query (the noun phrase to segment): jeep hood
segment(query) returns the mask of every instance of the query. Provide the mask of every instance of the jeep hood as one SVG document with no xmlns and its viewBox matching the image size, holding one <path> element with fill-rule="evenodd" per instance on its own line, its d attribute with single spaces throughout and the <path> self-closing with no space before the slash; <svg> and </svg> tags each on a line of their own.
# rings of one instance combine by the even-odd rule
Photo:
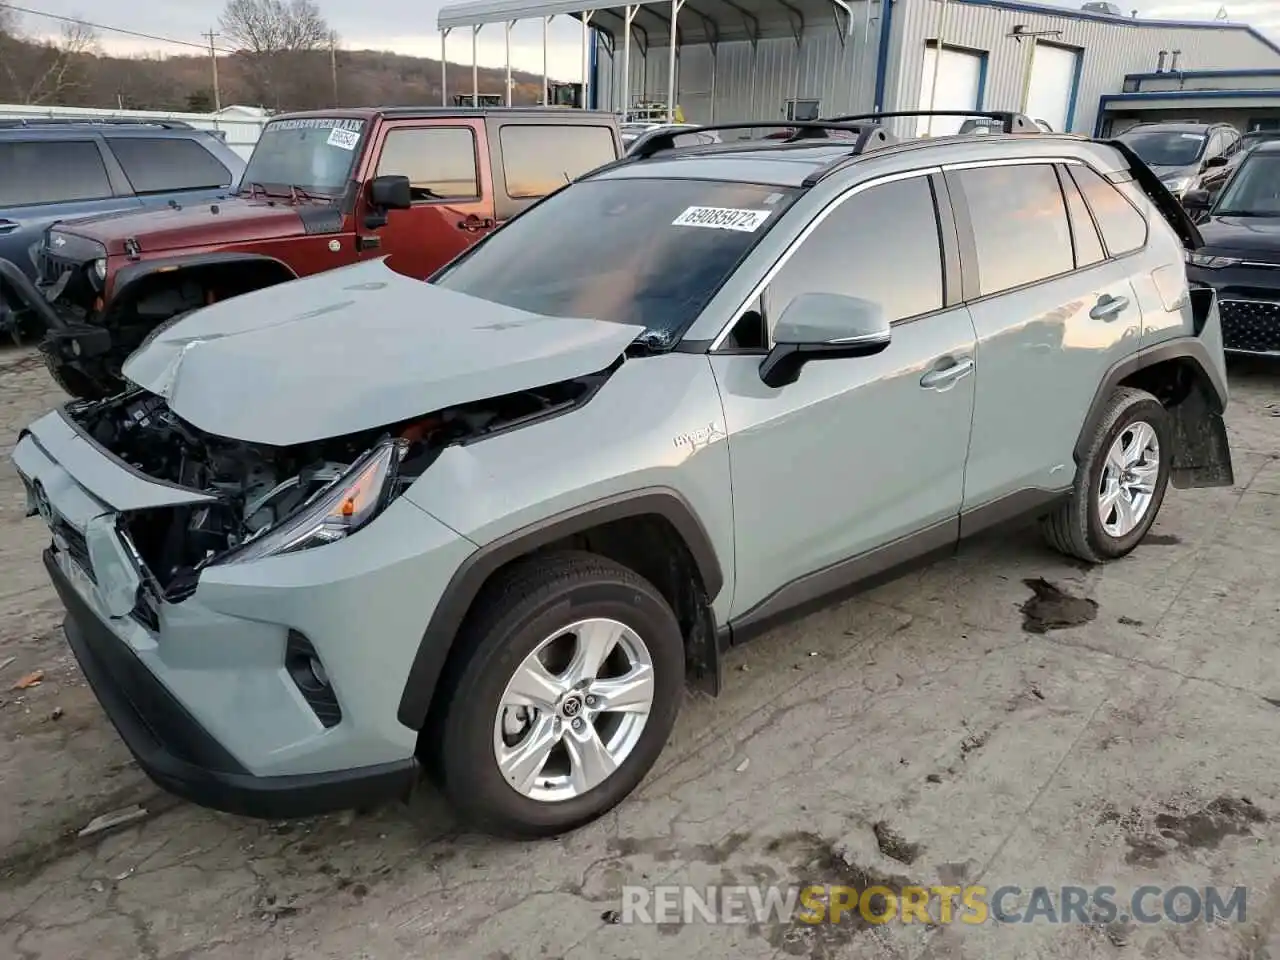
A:
<svg viewBox="0 0 1280 960">
<path fill-rule="evenodd" d="M 225 198 L 168 207 L 124 211 L 58 225 L 60 232 L 82 236 L 103 244 L 110 254 L 123 254 L 126 239 L 136 240 L 143 254 L 228 243 L 244 243 L 304 235 L 303 216 L 326 217 L 340 221 L 340 215 L 334 205 L 306 202 L 294 207 L 284 200 L 251 199 L 229 195 Z"/>
<path fill-rule="evenodd" d="M 208 433 L 252 443 L 286 446 L 373 429 L 460 404 L 544 386 L 606 369 L 644 329 L 640 327 L 595 320 L 540 316 L 438 287 L 394 273 L 381 259 L 263 289 L 203 308 L 160 330 L 125 362 L 123 373 L 130 381 L 164 398 L 175 414 Z"/>
</svg>

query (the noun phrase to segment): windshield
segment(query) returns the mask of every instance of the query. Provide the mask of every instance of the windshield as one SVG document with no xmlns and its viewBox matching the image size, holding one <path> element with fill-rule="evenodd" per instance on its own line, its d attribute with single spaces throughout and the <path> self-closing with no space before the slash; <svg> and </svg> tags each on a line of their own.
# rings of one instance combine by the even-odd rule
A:
<svg viewBox="0 0 1280 960">
<path fill-rule="evenodd" d="M 1118 139 L 1129 146 L 1148 166 L 1184 166 L 1194 163 L 1200 156 L 1205 144 L 1205 134 L 1164 130 L 1160 131 L 1133 132 L 1121 134 Z"/>
<path fill-rule="evenodd" d="M 365 124 L 363 120 L 344 118 L 300 118 L 272 122 L 266 125 L 257 143 L 241 180 L 241 191 L 249 192 L 259 187 L 277 191 L 294 187 L 309 193 L 333 196 L 342 193 L 350 176 L 359 140 Z"/>
<path fill-rule="evenodd" d="M 1251 154 L 1241 165 L 1222 192 L 1212 214 L 1219 216 L 1280 216 L 1280 154 L 1267 153 Z"/>
<path fill-rule="evenodd" d="M 644 326 L 646 343 L 659 350 L 674 345 L 751 249 L 781 217 L 795 196 L 795 190 L 756 184 L 696 180 L 606 179 L 581 181 L 554 194 L 490 236 L 431 280 L 439 286 L 541 315 L 587 318 Z"/>
</svg>

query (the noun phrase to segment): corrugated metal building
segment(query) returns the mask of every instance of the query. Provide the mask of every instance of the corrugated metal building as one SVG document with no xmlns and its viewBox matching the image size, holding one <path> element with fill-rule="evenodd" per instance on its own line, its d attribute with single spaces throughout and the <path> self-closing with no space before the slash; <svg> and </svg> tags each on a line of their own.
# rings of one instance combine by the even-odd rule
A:
<svg viewBox="0 0 1280 960">
<path fill-rule="evenodd" d="M 591 0 L 475 0 L 443 7 L 437 20 L 442 30 L 568 15 L 588 22 L 595 39 L 588 52 L 590 104 L 617 112 L 640 100 L 668 100 L 671 75 L 675 78 L 675 100 L 688 120 L 707 123 L 911 109 L 1022 109 L 1058 130 L 1093 133 L 1104 97 L 1123 93 L 1126 76 L 1153 72 L 1167 64 L 1183 71 L 1280 69 L 1280 48 L 1246 24 L 1144 20 L 1109 13 L 1003 0 L 663 0 L 657 3 L 593 7 Z M 916 132 L 916 120 L 897 122 L 899 135 Z M 674 59 L 670 41 L 673 15 L 677 26 Z M 931 132 L 944 132 L 950 121 L 937 121 Z"/>
</svg>

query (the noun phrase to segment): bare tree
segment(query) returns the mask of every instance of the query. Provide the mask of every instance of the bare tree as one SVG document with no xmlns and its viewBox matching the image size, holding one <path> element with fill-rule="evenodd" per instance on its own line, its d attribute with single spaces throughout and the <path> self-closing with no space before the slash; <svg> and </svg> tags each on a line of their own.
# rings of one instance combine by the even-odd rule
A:
<svg viewBox="0 0 1280 960">
<path fill-rule="evenodd" d="M 222 34 L 236 44 L 246 64 L 246 73 L 258 100 L 279 107 L 286 97 L 286 79 L 293 81 L 292 86 L 309 87 L 311 69 L 319 65 L 317 52 L 329 49 L 333 34 L 314 0 L 229 0 L 219 23 Z"/>
<path fill-rule="evenodd" d="M 0 8 L 0 59 L 10 96 L 24 104 L 65 104 L 85 85 L 90 58 L 97 48 L 97 36 L 93 28 L 78 20 L 71 20 L 64 25 L 59 40 L 31 40 L 22 36 L 15 16 L 6 8 Z"/>
</svg>

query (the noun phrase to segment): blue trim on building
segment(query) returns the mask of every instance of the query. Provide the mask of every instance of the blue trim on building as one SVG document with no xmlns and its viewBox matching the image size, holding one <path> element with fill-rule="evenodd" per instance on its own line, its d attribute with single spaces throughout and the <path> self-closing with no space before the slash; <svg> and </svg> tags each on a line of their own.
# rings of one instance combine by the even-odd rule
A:
<svg viewBox="0 0 1280 960">
<path fill-rule="evenodd" d="M 1277 108 L 1280 108 L 1280 90 L 1226 90 L 1154 91 L 1114 94 L 1107 94 L 1100 97 L 1094 131 L 1094 137 L 1100 136 L 1105 115 L 1109 105 L 1115 103 L 1169 100 L 1195 101 L 1200 100 L 1212 100 L 1229 101 L 1235 99 L 1253 99 L 1270 97 L 1275 99 Z"/>
<path fill-rule="evenodd" d="M 1245 24 L 1201 21 L 1155 20 L 1113 16 L 1076 9 L 1069 9 L 1018 0 L 955 0 L 955 2 L 1078 20 L 1100 22 L 1125 27 L 1145 27 L 1195 29 L 1227 29 L 1244 31 L 1273 51 L 1280 55 L 1280 47 L 1254 28 Z"/>
<path fill-rule="evenodd" d="M 598 97 L 599 66 L 598 51 L 600 40 L 599 31 L 591 27 L 591 40 L 588 53 L 589 61 L 588 69 L 589 85 L 586 108 L 593 110 L 597 109 Z"/>
<path fill-rule="evenodd" d="M 989 56 L 987 51 L 980 51 L 979 56 L 980 60 L 979 69 L 977 100 L 974 109 L 979 110 L 984 110 L 986 88 L 988 73 L 988 62 Z"/>
<path fill-rule="evenodd" d="M 878 112 L 885 109 L 884 98 L 891 33 L 893 8 L 895 0 L 881 0 L 880 21 L 880 30 L 877 57 L 873 109 Z"/>
<path fill-rule="evenodd" d="M 1249 70 L 1176 70 L 1157 73 L 1141 73 L 1127 74 L 1124 79 L 1128 81 L 1138 81 L 1154 79 L 1189 78 L 1235 78 L 1258 77 L 1280 77 L 1280 69 L 1253 69 Z"/>
<path fill-rule="evenodd" d="M 1065 129 L 1060 132 L 1069 133 L 1073 130 L 1075 112 L 1077 107 L 1079 90 L 1082 77 L 1084 61 L 1084 51 L 1079 48 L 1073 48 L 1075 56 L 1075 66 L 1070 91 L 1066 115 Z"/>
</svg>

